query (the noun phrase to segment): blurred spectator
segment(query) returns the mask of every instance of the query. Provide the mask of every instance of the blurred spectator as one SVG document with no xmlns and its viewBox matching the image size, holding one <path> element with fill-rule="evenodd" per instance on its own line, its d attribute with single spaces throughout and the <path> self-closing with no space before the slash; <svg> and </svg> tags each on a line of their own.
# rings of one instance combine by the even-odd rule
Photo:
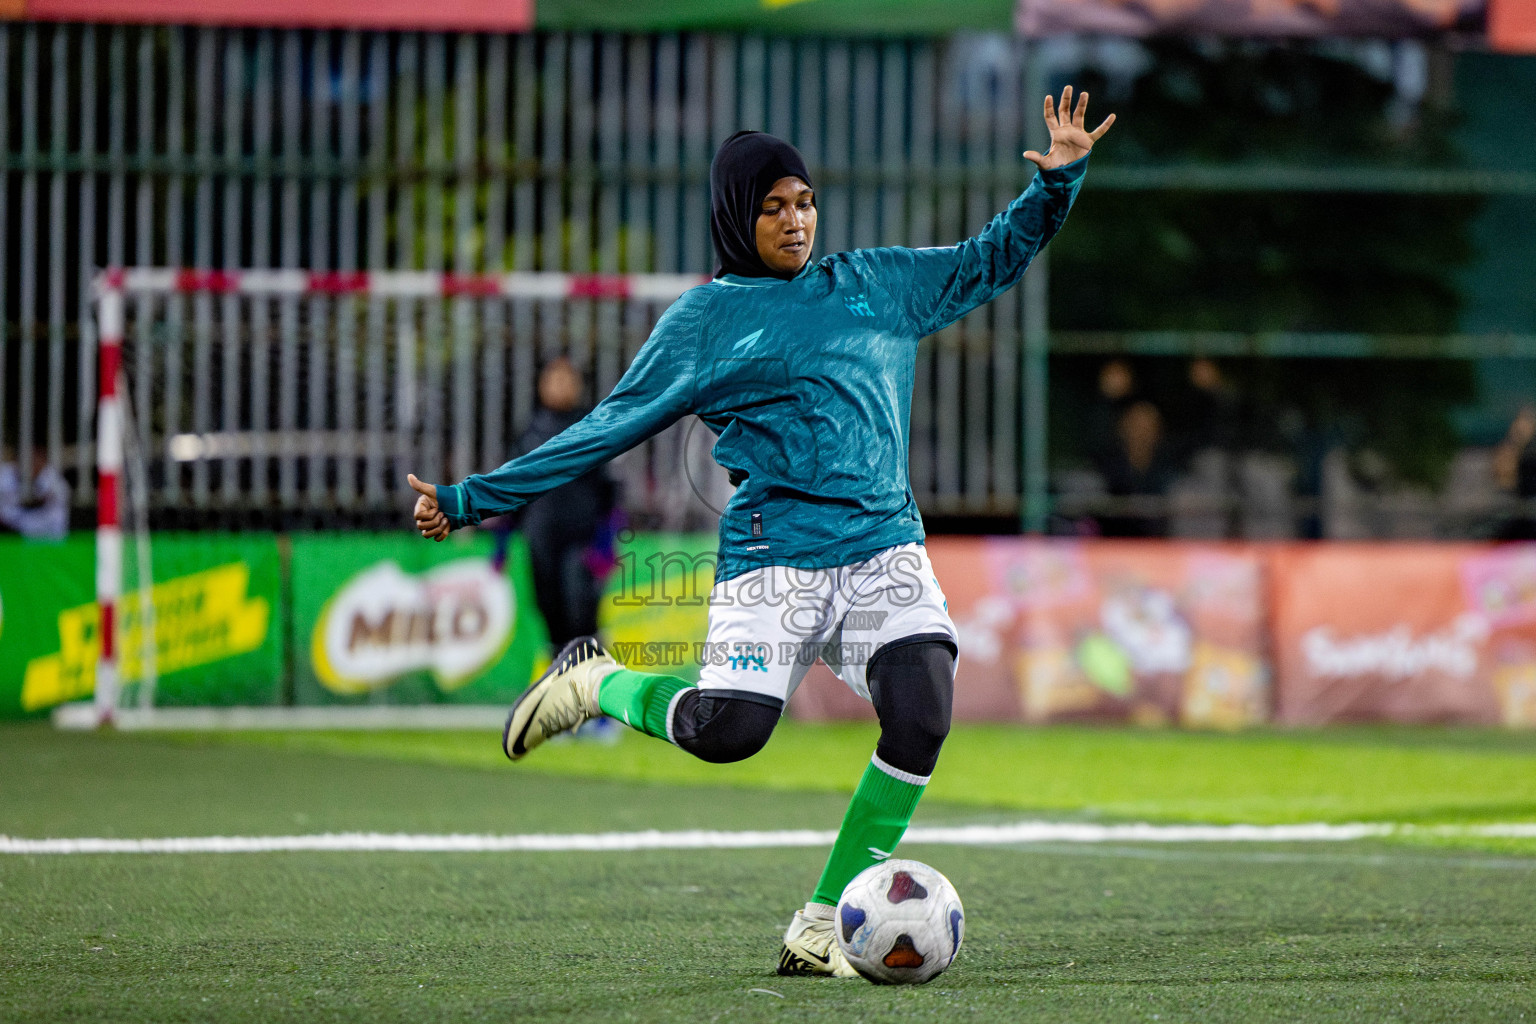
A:
<svg viewBox="0 0 1536 1024">
<path fill-rule="evenodd" d="M 1302 539 L 1322 539 L 1327 533 L 1323 505 L 1325 482 L 1329 477 L 1328 466 L 1335 453 L 1345 448 L 1344 440 L 1336 426 L 1317 426 L 1298 408 L 1286 407 L 1274 419 L 1278 434 L 1295 470 L 1292 488 L 1294 495 L 1301 501 L 1302 511 L 1297 522 L 1296 535 Z"/>
<path fill-rule="evenodd" d="M 1504 438 L 1495 451 L 1494 464 L 1495 477 L 1499 487 L 1522 500 L 1522 508 L 1497 532 L 1498 539 L 1511 540 L 1536 539 L 1536 518 L 1527 505 L 1536 497 L 1536 451 L 1531 443 L 1536 437 L 1536 407 L 1528 405 L 1521 409 L 1512 422 Z"/>
<path fill-rule="evenodd" d="M 1165 497 L 1177 473 L 1177 459 L 1165 434 L 1162 415 L 1154 404 L 1145 400 L 1136 400 L 1127 407 L 1118 422 L 1115 448 L 1099 466 L 1109 495 L 1118 498 Z M 1103 535 L 1126 537 L 1158 537 L 1166 534 L 1166 516 L 1160 512 L 1142 511 L 1133 507 L 1122 513 L 1101 517 L 1100 524 Z"/>
<path fill-rule="evenodd" d="M 1240 398 L 1214 360 L 1198 356 L 1187 365 L 1188 390 L 1182 390 L 1182 428 L 1178 461 L 1185 477 L 1175 485 L 1175 503 L 1183 510 L 1172 519 L 1172 533 L 1182 536 L 1226 537 L 1233 535 L 1237 490 L 1235 469 L 1240 430 Z"/>
<path fill-rule="evenodd" d="M 1112 459 L 1120 444 L 1119 434 L 1121 419 L 1135 397 L 1136 382 L 1131 366 L 1126 360 L 1117 358 L 1104 363 L 1098 373 L 1097 396 L 1090 408 L 1086 430 L 1088 453 L 1095 465 L 1101 467 Z"/>
<path fill-rule="evenodd" d="M 604 580 L 613 563 L 615 485 L 602 466 L 533 500 L 522 513 L 519 525 L 528 543 L 537 603 L 546 622 L 552 644 L 556 651 L 574 638 L 597 633 L 597 613 Z M 513 455 L 530 452 L 580 419 L 586 410 L 579 405 L 583 386 L 582 377 L 569 360 L 561 356 L 546 365 L 537 381 L 539 406 Z M 497 566 L 504 562 L 511 517 L 504 517 L 498 527 Z"/>
<path fill-rule="evenodd" d="M 24 488 L 19 467 L 14 459 L 0 460 L 0 532 L 18 533 L 29 538 L 58 540 L 67 537 L 71 488 L 60 472 L 47 462 L 46 452 L 35 448 L 32 460 L 34 474 L 30 488 Z"/>
<path fill-rule="evenodd" d="M 1192 393 L 1189 397 L 1190 450 L 1192 454 L 1212 448 L 1231 453 L 1236 447 L 1239 439 L 1240 405 L 1238 396 L 1215 361 L 1206 357 L 1199 357 L 1191 361 L 1188 372 Z"/>
</svg>

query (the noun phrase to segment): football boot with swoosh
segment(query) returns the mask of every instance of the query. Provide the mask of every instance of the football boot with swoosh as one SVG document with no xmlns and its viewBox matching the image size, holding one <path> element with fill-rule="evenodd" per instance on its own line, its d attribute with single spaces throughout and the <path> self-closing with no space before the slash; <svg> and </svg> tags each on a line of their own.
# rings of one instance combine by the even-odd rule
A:
<svg viewBox="0 0 1536 1024">
<path fill-rule="evenodd" d="M 609 655 L 594 637 L 575 638 L 562 649 L 545 672 L 519 698 L 511 708 L 503 733 L 503 748 L 508 757 L 515 761 L 555 735 L 575 729 L 584 722 L 603 715 L 598 703 L 598 687 L 603 679 L 623 666 Z"/>
<path fill-rule="evenodd" d="M 797 911 L 785 935 L 777 969 L 779 975 L 814 975 L 848 978 L 859 977 L 847 960 L 837 942 L 835 933 L 834 908 L 823 904 L 809 903 L 802 911 Z"/>
</svg>

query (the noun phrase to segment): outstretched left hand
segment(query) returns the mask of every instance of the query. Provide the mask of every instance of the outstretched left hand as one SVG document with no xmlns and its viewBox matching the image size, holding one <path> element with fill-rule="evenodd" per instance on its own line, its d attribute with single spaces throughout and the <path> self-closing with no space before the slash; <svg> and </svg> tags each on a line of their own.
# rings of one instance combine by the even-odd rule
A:
<svg viewBox="0 0 1536 1024">
<path fill-rule="evenodd" d="M 1053 98 L 1048 95 L 1044 101 L 1044 119 L 1050 132 L 1051 144 L 1045 155 L 1033 150 L 1024 152 L 1023 157 L 1033 162 L 1042 170 L 1063 166 L 1088 154 L 1094 145 L 1109 129 L 1116 119 L 1112 113 L 1091 133 L 1084 127 L 1089 94 L 1085 92 L 1079 97 L 1076 110 L 1072 111 L 1071 100 L 1074 89 L 1069 85 L 1064 88 L 1060 102 L 1060 110 L 1063 117 L 1059 120 Z"/>
</svg>

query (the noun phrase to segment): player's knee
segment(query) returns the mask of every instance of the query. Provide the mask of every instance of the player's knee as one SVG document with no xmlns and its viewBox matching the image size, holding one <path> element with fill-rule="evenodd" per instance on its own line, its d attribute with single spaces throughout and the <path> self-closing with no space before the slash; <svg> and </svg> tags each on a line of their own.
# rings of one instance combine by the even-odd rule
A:
<svg viewBox="0 0 1536 1024">
<path fill-rule="evenodd" d="M 943 721 L 932 718 L 915 718 L 894 722 L 890 725 L 883 724 L 876 752 L 885 763 L 901 771 L 925 777 L 933 772 L 949 730 L 947 716 Z"/>
<path fill-rule="evenodd" d="M 679 747 L 705 761 L 713 763 L 731 763 L 751 757 L 766 745 L 780 716 L 780 709 L 754 701 L 736 698 L 707 696 L 691 690 L 680 699 L 673 721 L 674 737 Z"/>
<path fill-rule="evenodd" d="M 916 718 L 908 724 L 909 743 L 915 751 L 920 753 L 931 762 L 936 762 L 940 750 L 950 730 L 950 718 L 948 714 L 941 716 L 925 716 Z"/>
<path fill-rule="evenodd" d="M 923 777 L 931 773 L 950 729 L 953 691 L 954 649 L 948 638 L 900 643 L 882 650 L 869 665 L 870 692 L 882 726 L 876 753 L 889 766 Z"/>
</svg>

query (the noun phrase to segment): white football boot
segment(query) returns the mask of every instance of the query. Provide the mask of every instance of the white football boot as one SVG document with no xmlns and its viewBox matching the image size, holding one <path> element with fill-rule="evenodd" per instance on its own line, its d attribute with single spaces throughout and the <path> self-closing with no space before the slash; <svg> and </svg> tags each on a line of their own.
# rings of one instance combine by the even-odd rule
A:
<svg viewBox="0 0 1536 1024">
<path fill-rule="evenodd" d="M 803 910 L 797 911 L 785 935 L 777 971 L 779 975 L 814 975 L 847 978 L 859 977 L 847 960 L 836 941 L 834 916 L 835 908 L 824 904 L 808 903 Z"/>
<path fill-rule="evenodd" d="M 527 689 L 512 706 L 503 734 L 503 748 L 509 759 L 516 760 L 555 735 L 576 729 L 580 724 L 603 714 L 598 704 L 598 687 L 603 679 L 623 666 L 609 655 L 593 637 L 581 637 L 568 643 L 559 653 L 544 674 Z"/>
</svg>

